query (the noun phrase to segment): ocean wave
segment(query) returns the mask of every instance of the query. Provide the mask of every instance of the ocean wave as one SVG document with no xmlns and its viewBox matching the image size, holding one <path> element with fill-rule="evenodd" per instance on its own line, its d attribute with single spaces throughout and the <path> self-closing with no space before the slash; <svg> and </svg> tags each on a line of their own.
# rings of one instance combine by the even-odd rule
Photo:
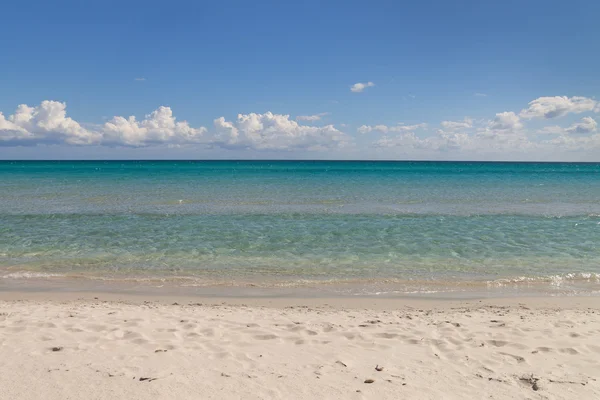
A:
<svg viewBox="0 0 600 400">
<path fill-rule="evenodd" d="M 52 273 L 35 272 L 29 271 L 18 271 L 16 272 L 8 273 L 8 274 L 0 276 L 0 278 L 9 279 L 38 279 L 63 277 L 67 277 L 64 274 Z"/>
<path fill-rule="evenodd" d="M 124 291 L 158 293 L 166 294 L 171 293 L 194 295 L 223 296 L 314 296 L 353 297 L 360 296 L 384 298 L 389 297 L 436 297 L 458 299 L 489 297 L 534 296 L 596 296 L 600 294 L 600 273 L 574 273 L 541 277 L 527 276 L 518 276 L 502 278 L 489 281 L 484 280 L 452 279 L 415 279 L 375 278 L 369 279 L 353 278 L 320 280 L 299 278 L 279 279 L 258 279 L 248 280 L 241 277 L 226 278 L 189 276 L 106 276 L 83 274 L 62 274 L 31 271 L 15 271 L 2 276 L 4 286 L 16 285 L 23 286 L 30 282 L 37 287 L 44 287 L 44 282 L 48 282 L 48 288 L 53 289 L 92 291 Z"/>
<path fill-rule="evenodd" d="M 540 284 L 547 283 L 553 286 L 557 286 L 558 287 L 570 283 L 600 283 L 600 273 L 584 272 L 579 272 L 577 273 L 568 273 L 560 275 L 539 276 L 535 277 L 526 276 L 522 276 L 506 278 L 502 278 L 490 281 L 487 282 L 488 286 L 500 286 L 524 284 Z"/>
<path fill-rule="evenodd" d="M 482 286 L 497 287 L 508 285 L 531 284 L 541 284 L 546 283 L 557 286 L 567 283 L 600 283 L 600 273 L 590 272 L 581 272 L 541 276 L 523 276 L 505 277 L 492 280 L 433 277 L 429 278 L 400 278 L 382 277 L 374 278 L 352 277 L 324 279 L 312 279 L 291 277 L 278 279 L 270 276 L 252 279 L 240 276 L 220 277 L 210 276 L 176 275 L 165 276 L 103 275 L 84 273 L 67 274 L 32 271 L 15 271 L 0 276 L 0 278 L 11 279 L 35 279 L 52 278 L 81 279 L 110 282 L 151 283 L 173 283 L 183 287 L 210 286 L 280 287 L 278 288 L 295 287 L 326 286 L 371 286 L 382 285 L 412 288 L 416 291 L 439 291 L 435 287 L 456 290 Z"/>
</svg>

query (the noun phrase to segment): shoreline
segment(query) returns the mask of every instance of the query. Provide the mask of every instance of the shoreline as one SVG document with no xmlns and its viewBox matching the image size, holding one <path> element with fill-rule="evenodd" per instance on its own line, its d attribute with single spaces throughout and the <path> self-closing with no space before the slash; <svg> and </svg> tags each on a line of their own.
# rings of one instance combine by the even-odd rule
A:
<svg viewBox="0 0 600 400">
<path fill-rule="evenodd" d="M 530 296 L 454 298 L 448 297 L 401 296 L 393 297 L 369 297 L 363 296 L 345 297 L 341 296 L 331 297 L 315 296 L 311 297 L 293 296 L 243 296 L 193 295 L 182 293 L 95 291 L 0 290 L 0 302 L 41 302 L 51 304 L 63 304 L 71 302 L 135 305 L 154 304 L 158 306 L 192 306 L 197 305 L 208 306 L 255 307 L 279 309 L 293 307 L 307 307 L 332 309 L 392 310 L 404 308 L 420 308 L 432 310 L 447 310 L 463 307 L 525 307 L 538 309 L 549 308 L 572 309 L 583 309 L 600 308 L 600 296 L 550 296 L 546 295 Z"/>
<path fill-rule="evenodd" d="M 586 278 L 580 276 L 560 277 L 556 279 L 533 280 L 526 278 L 511 280 L 499 280 L 494 282 L 457 280 L 453 281 L 420 281 L 384 279 L 336 281 L 304 281 L 279 283 L 275 281 L 252 282 L 231 280 L 218 283 L 185 277 L 148 277 L 140 279 L 99 278 L 83 276 L 51 276 L 39 277 L 35 275 L 27 277 L 18 277 L 0 276 L 0 293 L 41 293 L 56 294 L 76 292 L 83 293 L 101 293 L 126 296 L 212 298 L 263 298 L 267 299 L 278 298 L 316 299 L 329 298 L 350 299 L 354 298 L 377 299 L 420 299 L 461 301 L 479 299 L 566 297 L 600 297 L 600 280 L 597 274 L 591 274 Z"/>
</svg>

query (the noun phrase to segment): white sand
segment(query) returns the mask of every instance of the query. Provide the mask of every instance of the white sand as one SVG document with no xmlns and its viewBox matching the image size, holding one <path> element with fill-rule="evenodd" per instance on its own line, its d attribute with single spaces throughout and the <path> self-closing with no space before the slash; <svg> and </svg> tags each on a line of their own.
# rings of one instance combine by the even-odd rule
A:
<svg viewBox="0 0 600 400">
<path fill-rule="evenodd" d="M 224 305 L 190 305 L 204 300 L 179 299 L 175 306 L 163 299 L 146 303 L 107 301 L 88 299 L 34 300 L 17 301 L 14 293 L 0 301 L 0 399 L 422 399 L 600 399 L 600 301 L 596 298 L 568 299 L 530 299 L 457 303 L 395 300 L 377 302 L 370 300 L 236 300 Z"/>
</svg>

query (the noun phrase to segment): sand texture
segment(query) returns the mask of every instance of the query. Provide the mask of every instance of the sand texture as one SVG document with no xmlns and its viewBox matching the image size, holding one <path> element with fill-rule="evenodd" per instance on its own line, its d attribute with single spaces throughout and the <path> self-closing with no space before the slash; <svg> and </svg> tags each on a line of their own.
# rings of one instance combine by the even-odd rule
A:
<svg viewBox="0 0 600 400">
<path fill-rule="evenodd" d="M 342 299 L 336 306 L 320 304 L 268 307 L 257 305 L 195 303 L 187 300 L 176 303 L 152 301 L 138 303 L 95 300 L 48 301 L 44 300 L 0 300 L 0 399 L 345 399 L 599 399 L 600 393 L 600 302 L 590 297 L 576 307 L 536 304 L 534 300 L 495 306 L 490 301 L 439 306 L 434 303 L 421 307 L 398 302 L 382 309 L 345 307 Z"/>
</svg>

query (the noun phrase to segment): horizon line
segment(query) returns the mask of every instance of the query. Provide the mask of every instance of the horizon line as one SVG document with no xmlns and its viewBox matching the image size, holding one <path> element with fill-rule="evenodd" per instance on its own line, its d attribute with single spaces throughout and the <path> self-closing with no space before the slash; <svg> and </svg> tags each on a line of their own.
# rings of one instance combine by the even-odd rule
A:
<svg viewBox="0 0 600 400">
<path fill-rule="evenodd" d="M 234 161 L 241 162 L 400 162 L 423 163 L 549 163 L 567 163 L 590 164 L 600 164 L 600 161 L 544 161 L 522 160 L 440 160 L 382 159 L 0 159 L 0 162 L 230 162 Z"/>
</svg>

